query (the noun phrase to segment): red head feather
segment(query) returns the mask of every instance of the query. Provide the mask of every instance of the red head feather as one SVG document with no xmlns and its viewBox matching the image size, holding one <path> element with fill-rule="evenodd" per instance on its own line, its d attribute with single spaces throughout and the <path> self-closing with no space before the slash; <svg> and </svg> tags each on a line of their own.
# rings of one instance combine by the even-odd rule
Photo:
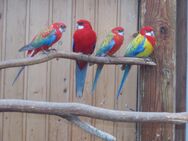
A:
<svg viewBox="0 0 188 141">
<path fill-rule="evenodd" d="M 154 30 L 153 27 L 149 26 L 144 26 L 142 29 L 141 27 L 140 34 L 146 37 L 150 42 L 153 46 L 154 47 L 156 43 L 156 39 L 154 34 Z"/>
</svg>

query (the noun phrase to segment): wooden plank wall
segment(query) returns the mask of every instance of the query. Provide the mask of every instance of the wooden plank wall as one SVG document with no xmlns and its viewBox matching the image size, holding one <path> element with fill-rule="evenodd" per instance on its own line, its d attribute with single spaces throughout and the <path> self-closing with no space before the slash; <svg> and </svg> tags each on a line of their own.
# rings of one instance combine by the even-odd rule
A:
<svg viewBox="0 0 188 141">
<path fill-rule="evenodd" d="M 75 27 L 76 20 L 82 18 L 90 20 L 92 25 L 97 33 L 98 38 L 97 47 L 113 26 L 122 25 L 125 29 L 125 42 L 122 49 L 115 55 L 123 55 L 125 47 L 132 38 L 132 34 L 136 32 L 137 28 L 137 11 L 138 4 L 137 0 L 53 0 L 0 0 L 0 50 L 1 60 L 4 60 L 12 58 L 24 58 L 24 53 L 18 53 L 18 49 L 30 41 L 36 33 L 48 25 L 55 21 L 64 21 L 67 25 L 67 29 L 61 41 L 54 46 L 59 50 L 68 51 L 72 51 L 72 37 Z M 121 75 L 120 66 L 105 66 L 98 84 L 96 92 L 93 98 L 90 94 L 91 85 L 96 66 L 90 67 L 88 71 L 85 89 L 83 98 L 79 99 L 75 97 L 75 79 L 74 75 L 75 63 L 74 61 L 60 59 L 34 66 L 26 67 L 24 72 L 13 87 L 11 84 L 19 68 L 6 69 L 0 71 L 0 98 L 13 98 L 62 102 L 79 102 L 106 108 L 126 110 L 126 104 L 135 110 L 136 96 L 136 67 L 133 68 L 128 79 L 126 86 L 123 90 L 123 96 L 118 100 L 120 101 L 115 100 L 115 93 L 120 80 Z M 88 134 L 66 121 L 57 117 L 31 114 L 9 113 L 0 114 L 0 140 L 7 141 L 63 141 L 89 141 L 100 140 Z M 86 118 L 81 118 L 97 127 L 110 133 L 117 137 L 118 140 L 135 140 L 135 124 L 131 123 L 116 123 Z"/>
<path fill-rule="evenodd" d="M 141 104 L 141 110 L 149 112 L 149 111 L 153 111 L 158 112 L 156 111 L 169 112 L 175 112 L 176 85 L 176 25 L 176 0 L 163 0 L 157 1 L 145 0 L 141 0 L 141 25 L 152 25 L 155 29 L 157 37 L 158 44 L 154 51 L 152 58 L 154 58 L 158 66 L 152 68 L 150 67 L 141 67 L 141 95 L 142 99 Z M 154 123 L 156 124 L 146 123 L 148 124 L 143 123 L 141 126 L 141 141 L 174 141 L 175 137 L 174 126 L 167 124 L 162 124 Z"/>
</svg>

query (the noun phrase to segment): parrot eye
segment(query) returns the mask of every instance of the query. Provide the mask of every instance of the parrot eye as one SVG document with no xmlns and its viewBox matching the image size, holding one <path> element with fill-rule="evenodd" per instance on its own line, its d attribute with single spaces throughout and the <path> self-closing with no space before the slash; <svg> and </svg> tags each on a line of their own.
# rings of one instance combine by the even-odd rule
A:
<svg viewBox="0 0 188 141">
<path fill-rule="evenodd" d="M 82 22 L 77 23 L 80 25 L 84 25 L 84 23 Z"/>
</svg>

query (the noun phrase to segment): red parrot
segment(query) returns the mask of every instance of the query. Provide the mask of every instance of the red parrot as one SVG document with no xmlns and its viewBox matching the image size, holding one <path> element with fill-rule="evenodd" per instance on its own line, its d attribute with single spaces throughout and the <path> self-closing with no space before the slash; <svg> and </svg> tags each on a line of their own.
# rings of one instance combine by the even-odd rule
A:
<svg viewBox="0 0 188 141">
<path fill-rule="evenodd" d="M 156 44 L 156 38 L 154 33 L 154 29 L 150 26 L 146 26 L 142 28 L 141 29 L 138 35 L 130 42 L 125 51 L 124 57 L 140 57 L 145 58 L 152 54 L 153 51 Z M 118 98 L 121 93 L 122 89 L 127 77 L 129 72 L 131 68 L 131 65 L 126 64 L 128 65 L 123 65 L 123 67 L 122 67 L 124 70 L 120 85 L 119 87 L 116 95 L 117 97 Z"/>
<path fill-rule="evenodd" d="M 45 51 L 49 52 L 50 50 L 49 48 L 55 43 L 62 37 L 62 33 L 65 31 L 66 27 L 67 26 L 63 23 L 61 22 L 58 22 L 54 23 L 44 30 L 36 35 L 31 42 L 20 49 L 19 50 L 20 52 L 25 51 L 27 51 L 27 57 L 32 57 L 36 55 L 37 53 L 42 51 L 45 52 Z M 24 70 L 25 66 L 23 66 L 18 72 L 12 84 L 13 85 L 16 81 L 23 70 Z"/>
<path fill-rule="evenodd" d="M 111 30 L 111 31 L 106 37 L 103 41 L 96 53 L 96 56 L 111 56 L 117 51 L 118 51 L 123 43 L 124 39 L 124 28 L 122 27 L 116 27 Z M 94 81 L 93 80 L 92 93 L 93 95 L 95 88 L 96 90 L 96 85 L 99 78 L 101 72 L 104 65 L 103 64 L 99 64 L 98 63 L 97 68 Z"/>
<path fill-rule="evenodd" d="M 77 21 L 77 29 L 74 33 L 73 38 L 73 52 L 80 53 L 78 52 L 89 55 L 92 54 L 95 48 L 97 38 L 96 35 L 95 31 L 93 30 L 91 25 L 89 21 L 82 19 L 81 19 Z M 84 61 L 76 61 L 76 94 L 78 97 L 82 97 L 83 93 L 83 92 L 85 81 L 87 71 L 88 63 Z"/>
</svg>

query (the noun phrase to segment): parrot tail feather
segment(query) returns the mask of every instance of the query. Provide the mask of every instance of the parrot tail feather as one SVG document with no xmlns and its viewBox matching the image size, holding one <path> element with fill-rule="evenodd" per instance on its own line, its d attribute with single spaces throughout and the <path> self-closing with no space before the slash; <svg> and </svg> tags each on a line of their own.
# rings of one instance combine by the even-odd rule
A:
<svg viewBox="0 0 188 141">
<path fill-rule="evenodd" d="M 19 52 L 30 50 L 33 50 L 34 48 L 31 44 L 27 44 L 29 45 L 26 45 L 19 49 Z"/>
<path fill-rule="evenodd" d="M 85 81 L 86 77 L 87 69 L 87 65 L 85 66 L 81 69 L 79 67 L 77 63 L 76 66 L 76 96 L 78 97 L 82 97 L 84 88 Z"/>
<path fill-rule="evenodd" d="M 92 92 L 92 96 L 93 95 L 96 88 L 97 82 L 101 73 L 102 69 L 104 65 L 99 64 L 98 63 L 97 68 L 94 81 L 93 82 L 91 94 Z"/>
<path fill-rule="evenodd" d="M 124 72 L 123 73 L 123 74 L 120 85 L 116 94 L 117 98 L 118 98 L 121 93 L 123 86 L 126 80 L 131 67 L 131 65 L 126 65 L 125 68 Z"/>
<path fill-rule="evenodd" d="M 22 66 L 19 71 L 18 71 L 16 76 L 12 83 L 12 87 L 20 75 L 23 70 L 24 70 L 25 66 Z"/>
</svg>

